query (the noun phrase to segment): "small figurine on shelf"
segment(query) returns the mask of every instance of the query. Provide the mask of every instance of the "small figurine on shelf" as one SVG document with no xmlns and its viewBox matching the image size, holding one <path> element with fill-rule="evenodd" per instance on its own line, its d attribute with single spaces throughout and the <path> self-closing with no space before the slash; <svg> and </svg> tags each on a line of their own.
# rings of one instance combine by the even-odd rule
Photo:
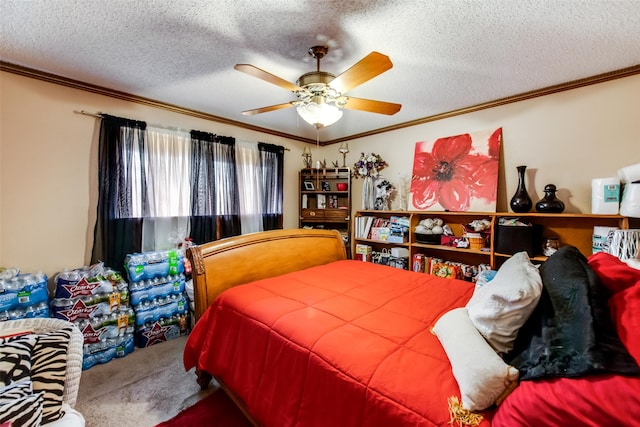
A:
<svg viewBox="0 0 640 427">
<path fill-rule="evenodd" d="M 544 239 L 543 245 L 542 247 L 543 255 L 547 256 L 551 256 L 552 255 L 559 249 L 560 245 L 560 243 L 559 238 L 555 237 L 547 237 L 545 238 Z"/>
<path fill-rule="evenodd" d="M 374 204 L 374 210 L 389 210 L 389 205 L 390 195 L 394 188 L 393 184 L 389 181 L 383 178 L 376 186 L 376 198 Z"/>
<path fill-rule="evenodd" d="M 485 231 L 490 230 L 491 226 L 491 221 L 487 219 L 481 219 L 477 220 L 474 220 L 468 223 L 466 227 L 467 231 L 474 232 L 481 232 Z"/>
</svg>

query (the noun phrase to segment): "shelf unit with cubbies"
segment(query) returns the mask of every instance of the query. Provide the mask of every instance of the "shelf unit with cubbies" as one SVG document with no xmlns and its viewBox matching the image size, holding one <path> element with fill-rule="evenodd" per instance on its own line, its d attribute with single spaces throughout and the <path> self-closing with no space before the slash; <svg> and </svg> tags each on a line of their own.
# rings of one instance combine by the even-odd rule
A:
<svg viewBox="0 0 640 427">
<path fill-rule="evenodd" d="M 299 228 L 309 228 L 336 229 L 343 235 L 346 247 L 350 248 L 351 224 L 351 170 L 347 167 L 335 167 L 333 168 L 304 168 L 299 173 Z"/>
<path fill-rule="evenodd" d="M 354 235 L 352 239 L 352 253 L 358 243 L 371 246 L 376 251 L 396 246 L 407 247 L 411 257 L 419 253 L 456 262 L 475 265 L 488 264 L 492 269 L 496 269 L 513 254 L 501 252 L 495 248 L 502 246 L 496 244 L 498 225 L 501 218 L 518 218 L 523 222 L 532 224 L 537 230 L 536 241 L 533 242 L 534 250 L 531 257 L 534 262 L 543 262 L 548 258 L 542 254 L 542 239 L 552 237 L 559 239 L 561 245 L 574 245 L 585 257 L 592 254 L 594 226 L 615 227 L 621 229 L 640 228 L 640 219 L 614 215 L 606 215 L 563 213 L 557 214 L 500 212 L 496 213 L 474 212 L 410 211 L 357 211 L 353 218 L 356 224 L 361 220 L 357 218 L 368 216 L 386 218 L 393 216 L 409 217 L 410 228 L 407 242 L 401 244 L 367 238 L 357 234 L 358 230 L 354 226 Z M 450 226 L 456 236 L 464 235 L 464 226 L 474 220 L 486 219 L 490 221 L 491 227 L 485 248 L 480 249 L 462 248 L 434 243 L 420 243 L 414 231 L 419 222 L 426 218 L 441 218 L 444 223 Z"/>
<path fill-rule="evenodd" d="M 411 216 L 411 225 L 410 236 L 411 246 L 410 255 L 412 256 L 417 253 L 421 253 L 426 255 L 443 259 L 449 261 L 473 265 L 477 265 L 484 264 L 493 266 L 494 259 L 492 249 L 493 239 L 490 234 L 486 243 L 486 247 L 481 249 L 467 248 L 462 248 L 435 243 L 422 243 L 418 241 L 417 235 L 414 231 L 419 222 L 427 218 L 439 218 L 443 220 L 444 224 L 448 225 L 453 232 L 454 236 L 461 237 L 466 233 L 464 226 L 475 220 L 480 220 L 485 219 L 490 221 L 492 231 L 493 230 L 496 217 L 482 213 L 458 212 L 413 212 Z"/>
</svg>

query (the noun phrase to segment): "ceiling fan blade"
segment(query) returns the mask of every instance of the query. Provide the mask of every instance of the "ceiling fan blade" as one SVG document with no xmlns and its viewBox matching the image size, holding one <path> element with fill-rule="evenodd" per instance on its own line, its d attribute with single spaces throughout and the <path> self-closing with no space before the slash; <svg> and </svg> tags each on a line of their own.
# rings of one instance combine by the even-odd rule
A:
<svg viewBox="0 0 640 427">
<path fill-rule="evenodd" d="M 352 97 L 348 97 L 348 101 L 343 108 L 370 112 L 388 115 L 392 115 L 400 111 L 402 105 L 400 104 L 386 102 Z"/>
<path fill-rule="evenodd" d="M 293 92 L 303 89 L 292 83 L 270 73 L 254 66 L 249 64 L 236 64 L 233 68 L 237 70 L 270 83 L 276 85 Z"/>
<path fill-rule="evenodd" d="M 389 57 L 378 52 L 374 51 L 355 64 L 330 82 L 330 86 L 342 94 L 356 87 L 392 68 L 393 65 Z"/>
<path fill-rule="evenodd" d="M 243 111 L 242 114 L 245 115 L 253 115 L 272 111 L 293 107 L 294 105 L 293 100 L 292 102 L 291 102 L 280 104 L 249 110 Z"/>
</svg>

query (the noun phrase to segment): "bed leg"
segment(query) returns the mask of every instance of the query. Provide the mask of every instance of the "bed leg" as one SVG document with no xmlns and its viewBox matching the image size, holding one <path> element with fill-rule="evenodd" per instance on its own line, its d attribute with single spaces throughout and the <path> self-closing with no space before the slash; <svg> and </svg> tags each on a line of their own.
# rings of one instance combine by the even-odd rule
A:
<svg viewBox="0 0 640 427">
<path fill-rule="evenodd" d="M 206 390 L 208 387 L 212 379 L 212 375 L 204 371 L 197 369 L 196 368 L 197 382 L 201 388 L 201 390 Z"/>
</svg>

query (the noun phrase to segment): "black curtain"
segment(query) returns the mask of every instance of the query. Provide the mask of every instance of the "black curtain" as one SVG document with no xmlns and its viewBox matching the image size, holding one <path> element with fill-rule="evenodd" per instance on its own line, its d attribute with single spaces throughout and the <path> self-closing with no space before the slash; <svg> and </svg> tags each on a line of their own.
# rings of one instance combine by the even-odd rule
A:
<svg viewBox="0 0 640 427">
<path fill-rule="evenodd" d="M 142 172 L 140 185 L 143 210 L 148 208 L 146 191 L 144 183 L 144 156 L 146 123 L 107 115 L 103 115 L 100 128 L 98 173 L 99 187 L 96 224 L 94 230 L 94 240 L 91 259 L 92 264 L 103 260 L 104 264 L 117 270 L 123 269 L 125 256 L 130 253 L 140 252 L 142 237 L 142 217 L 133 217 L 132 204 L 132 190 L 134 177 L 133 168 L 136 161 L 140 163 Z"/>
<path fill-rule="evenodd" d="M 192 162 L 191 181 L 192 189 L 190 229 L 190 234 L 194 243 L 201 244 L 227 237 L 241 234 L 238 189 L 235 162 L 235 138 L 219 136 L 213 134 L 194 130 L 191 134 L 192 148 Z"/>
<path fill-rule="evenodd" d="M 258 143 L 258 148 L 260 155 L 260 160 L 264 190 L 264 196 L 263 205 L 264 209 L 263 216 L 263 230 L 283 229 L 283 181 L 284 169 L 283 165 L 284 159 L 284 147 L 265 143 Z"/>
<path fill-rule="evenodd" d="M 146 145 L 145 137 L 146 123 L 103 114 L 101 123 L 99 141 L 99 189 L 97 213 L 91 262 L 103 261 L 107 266 L 119 270 L 123 267 L 126 254 L 142 252 L 143 220 L 151 221 L 145 173 Z M 236 170 L 235 139 L 194 130 L 191 134 L 192 145 L 190 235 L 194 243 L 200 244 L 241 234 L 239 192 Z M 259 147 L 265 194 L 264 230 L 282 228 L 282 192 L 284 147 L 260 143 Z M 139 189 L 134 201 L 133 187 Z M 134 205 L 140 209 L 134 212 Z"/>
</svg>

